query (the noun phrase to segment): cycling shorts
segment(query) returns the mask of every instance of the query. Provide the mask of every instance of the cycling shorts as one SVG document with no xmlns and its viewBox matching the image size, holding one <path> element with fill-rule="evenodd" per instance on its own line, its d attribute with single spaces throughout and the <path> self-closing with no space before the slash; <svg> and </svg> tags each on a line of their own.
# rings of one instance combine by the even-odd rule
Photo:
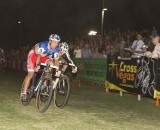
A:
<svg viewBox="0 0 160 130">
<path fill-rule="evenodd" d="M 38 55 L 35 53 L 34 48 L 31 50 L 30 51 L 28 55 L 27 64 L 27 68 L 28 72 L 34 72 L 36 65 L 36 59 Z M 41 63 L 47 63 L 48 60 L 52 60 L 47 56 L 43 56 L 45 57 L 41 57 L 40 60 Z"/>
</svg>

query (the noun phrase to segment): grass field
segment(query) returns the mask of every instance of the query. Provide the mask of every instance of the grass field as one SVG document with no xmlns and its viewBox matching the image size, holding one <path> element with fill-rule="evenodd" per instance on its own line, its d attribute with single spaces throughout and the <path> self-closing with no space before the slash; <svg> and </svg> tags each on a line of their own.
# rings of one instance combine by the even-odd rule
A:
<svg viewBox="0 0 160 130">
<path fill-rule="evenodd" d="M 0 130 L 160 130 L 160 107 L 155 107 L 155 103 L 152 99 L 142 98 L 141 102 L 137 101 L 137 97 L 134 95 L 125 94 L 121 98 L 118 93 L 110 93 L 109 95 L 105 94 L 105 89 L 86 86 L 77 87 L 75 83 L 72 83 L 71 90 L 71 94 L 69 102 L 67 106 L 63 109 L 57 109 L 52 103 L 48 110 L 44 113 L 40 113 L 36 111 L 35 104 L 35 99 L 33 99 L 29 105 L 25 106 L 21 105 L 19 100 L 19 96 L 21 84 L 25 74 L 15 72 L 7 73 L 0 73 Z"/>
</svg>

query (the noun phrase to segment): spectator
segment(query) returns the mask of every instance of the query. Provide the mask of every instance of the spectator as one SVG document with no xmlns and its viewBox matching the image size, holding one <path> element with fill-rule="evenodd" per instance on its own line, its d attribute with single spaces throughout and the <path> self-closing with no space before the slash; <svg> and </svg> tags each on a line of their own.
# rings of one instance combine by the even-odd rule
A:
<svg viewBox="0 0 160 130">
<path fill-rule="evenodd" d="M 108 55 L 110 51 L 110 47 L 109 44 L 106 44 L 106 49 L 105 47 L 106 51 L 106 55 Z"/>
<path fill-rule="evenodd" d="M 82 50 L 82 58 L 90 58 L 92 56 L 91 51 L 89 48 L 89 44 L 88 46 L 87 42 Z"/>
<path fill-rule="evenodd" d="M 120 44 L 120 56 L 123 57 L 124 57 L 124 48 L 126 43 L 123 37 L 121 37 Z"/>
<path fill-rule="evenodd" d="M 106 56 L 109 58 L 115 58 L 116 57 L 115 50 L 114 48 L 111 48 L 109 54 Z"/>
<path fill-rule="evenodd" d="M 157 58 L 155 59 L 160 58 L 158 54 L 160 51 L 160 43 L 159 42 L 160 38 L 158 34 L 154 34 L 156 35 L 152 35 L 151 38 L 152 38 L 152 42 L 155 46 L 154 50 L 153 51 L 151 57 L 153 58 Z"/>
<path fill-rule="evenodd" d="M 151 35 L 158 35 L 158 32 L 155 26 L 152 28 L 152 32 Z"/>
<path fill-rule="evenodd" d="M 74 58 L 74 49 L 73 44 L 70 44 L 69 47 L 69 53 L 71 58 Z"/>
<path fill-rule="evenodd" d="M 94 48 L 92 55 L 92 58 L 101 58 L 101 54 L 98 52 L 98 48 Z"/>
<path fill-rule="evenodd" d="M 137 40 L 134 41 L 131 48 L 132 50 L 130 51 L 135 52 L 142 52 L 142 48 L 141 50 L 142 45 L 144 45 L 144 41 L 143 43 L 141 34 L 137 34 Z"/>
<path fill-rule="evenodd" d="M 143 45 L 142 48 L 141 47 L 143 54 L 142 52 L 141 56 L 146 56 L 147 50 L 148 47 L 145 45 Z"/>
<path fill-rule="evenodd" d="M 107 58 L 106 51 L 104 50 L 102 50 L 102 58 Z"/>
<path fill-rule="evenodd" d="M 74 54 L 75 58 L 81 58 L 81 50 L 79 44 L 78 46 L 77 44 L 76 49 L 74 49 Z"/>
</svg>

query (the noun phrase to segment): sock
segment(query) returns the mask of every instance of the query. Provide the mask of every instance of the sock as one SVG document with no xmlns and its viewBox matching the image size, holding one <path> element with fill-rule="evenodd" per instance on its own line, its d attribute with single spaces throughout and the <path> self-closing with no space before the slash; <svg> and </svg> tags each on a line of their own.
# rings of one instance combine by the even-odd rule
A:
<svg viewBox="0 0 160 130">
<path fill-rule="evenodd" d="M 24 94 L 25 94 L 28 92 L 26 91 L 21 92 Z"/>
</svg>

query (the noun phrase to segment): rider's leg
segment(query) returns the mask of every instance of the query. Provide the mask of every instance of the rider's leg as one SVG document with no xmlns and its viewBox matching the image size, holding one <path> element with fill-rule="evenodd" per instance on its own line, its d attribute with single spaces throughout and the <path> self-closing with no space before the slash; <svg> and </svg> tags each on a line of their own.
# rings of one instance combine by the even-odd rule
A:
<svg viewBox="0 0 160 130">
<path fill-rule="evenodd" d="M 27 96 L 26 98 L 26 93 L 29 86 L 30 82 L 34 75 L 35 64 L 36 60 L 36 55 L 33 50 L 31 50 L 28 55 L 27 64 L 28 73 L 24 80 L 23 84 L 23 88 L 22 92 L 24 100 L 26 100 Z"/>
<path fill-rule="evenodd" d="M 33 78 L 34 72 L 28 72 L 27 76 L 25 78 L 23 85 L 24 85 L 23 88 L 23 92 L 26 92 L 29 86 L 31 79 Z"/>
<path fill-rule="evenodd" d="M 23 89 L 21 93 L 22 95 L 22 100 L 25 101 L 26 101 L 28 97 L 27 96 L 27 90 L 29 86 L 31 80 L 34 74 L 34 72 L 28 72 L 28 73 L 24 80 L 23 85 Z"/>
<path fill-rule="evenodd" d="M 68 66 L 69 65 L 63 65 L 62 71 L 65 72 Z M 67 63 L 68 62 L 64 59 L 62 58 L 59 60 L 63 63 Z"/>
</svg>

